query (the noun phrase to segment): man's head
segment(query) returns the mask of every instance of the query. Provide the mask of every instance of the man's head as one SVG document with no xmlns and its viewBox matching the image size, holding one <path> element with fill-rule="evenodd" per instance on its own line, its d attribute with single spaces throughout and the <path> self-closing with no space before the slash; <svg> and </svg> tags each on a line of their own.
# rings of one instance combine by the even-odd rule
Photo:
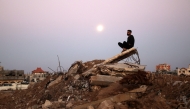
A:
<svg viewBox="0 0 190 109">
<path fill-rule="evenodd" d="M 127 34 L 128 36 L 131 35 L 132 31 L 131 30 L 127 30 Z"/>
</svg>

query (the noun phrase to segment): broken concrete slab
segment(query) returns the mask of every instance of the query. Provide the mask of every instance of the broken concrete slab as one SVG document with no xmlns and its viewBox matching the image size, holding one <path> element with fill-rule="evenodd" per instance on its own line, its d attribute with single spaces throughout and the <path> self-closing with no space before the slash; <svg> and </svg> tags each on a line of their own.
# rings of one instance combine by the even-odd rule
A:
<svg viewBox="0 0 190 109">
<path fill-rule="evenodd" d="M 123 64 L 119 63 L 121 64 L 118 63 L 113 64 L 115 65 L 109 65 L 111 64 L 99 66 L 100 68 L 104 68 L 103 67 L 108 69 L 111 70 L 122 72 L 126 72 L 124 71 L 128 72 L 126 71 L 132 72 L 136 72 L 140 69 L 134 68 L 128 68 L 126 64 L 126 67 L 125 65 L 121 66 L 119 66 Z"/>
<path fill-rule="evenodd" d="M 97 65 L 94 65 L 93 68 L 90 69 L 83 73 L 81 74 L 84 76 L 95 75 L 95 71 L 97 70 L 96 66 L 97 68 Z"/>
<path fill-rule="evenodd" d="M 108 75 L 117 76 L 115 75 L 120 76 L 124 76 L 130 74 L 135 74 L 133 73 L 138 72 L 139 69 L 135 68 L 127 68 L 127 65 L 124 64 L 124 65 L 120 63 L 114 63 L 116 64 L 111 64 L 99 66 L 98 70 L 99 68 L 101 73 L 101 74 Z"/>
<path fill-rule="evenodd" d="M 125 71 L 129 71 L 135 69 L 141 70 L 145 70 L 146 65 L 145 67 L 145 65 L 141 65 L 130 63 L 109 63 L 111 64 L 107 64 L 103 65 L 110 69 L 118 70 Z"/>
<path fill-rule="evenodd" d="M 94 106 L 102 102 L 103 101 L 107 100 L 111 100 L 113 102 L 120 102 L 129 100 L 133 100 L 137 98 L 137 94 L 135 93 L 123 93 L 125 94 L 120 94 L 110 97 L 96 101 L 89 103 L 81 105 L 79 105 L 72 108 L 75 109 L 85 109 L 89 106 L 92 105 L 90 106 Z"/>
<path fill-rule="evenodd" d="M 129 49 L 121 53 L 114 56 L 113 57 L 106 60 L 101 64 L 105 65 L 104 64 L 112 63 L 116 63 L 134 54 L 138 52 L 137 51 L 135 48 L 130 48 L 132 49 Z"/>
<path fill-rule="evenodd" d="M 48 88 L 58 83 L 62 80 L 62 75 L 60 75 L 60 76 L 55 79 L 57 80 L 55 80 L 50 83 L 49 84 L 47 88 Z"/>
<path fill-rule="evenodd" d="M 71 65 L 71 66 L 68 71 L 68 75 L 72 75 L 77 73 L 77 72 L 81 66 L 82 65 L 82 61 L 77 61 L 75 62 Z"/>
<path fill-rule="evenodd" d="M 90 84 L 93 85 L 107 86 L 112 83 L 116 82 L 124 78 L 120 77 L 118 77 L 103 75 L 98 75 L 96 76 L 91 76 L 90 80 Z"/>
</svg>

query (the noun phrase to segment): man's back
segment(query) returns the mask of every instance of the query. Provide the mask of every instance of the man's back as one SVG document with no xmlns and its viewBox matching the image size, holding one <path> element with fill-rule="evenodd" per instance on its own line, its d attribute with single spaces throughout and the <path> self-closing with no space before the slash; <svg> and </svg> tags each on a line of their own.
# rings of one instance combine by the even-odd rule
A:
<svg viewBox="0 0 190 109">
<path fill-rule="evenodd" d="M 130 47 L 133 47 L 135 42 L 134 36 L 133 35 L 129 35 L 131 36 L 128 36 L 127 43 Z"/>
</svg>

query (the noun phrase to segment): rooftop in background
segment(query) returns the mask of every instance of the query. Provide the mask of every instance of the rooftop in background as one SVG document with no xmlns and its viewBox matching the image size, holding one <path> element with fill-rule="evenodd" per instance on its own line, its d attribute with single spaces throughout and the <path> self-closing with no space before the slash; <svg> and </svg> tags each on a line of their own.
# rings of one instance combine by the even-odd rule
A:
<svg viewBox="0 0 190 109">
<path fill-rule="evenodd" d="M 45 73 L 45 71 L 44 71 L 39 67 L 37 67 L 37 69 L 32 71 L 32 73 Z"/>
</svg>

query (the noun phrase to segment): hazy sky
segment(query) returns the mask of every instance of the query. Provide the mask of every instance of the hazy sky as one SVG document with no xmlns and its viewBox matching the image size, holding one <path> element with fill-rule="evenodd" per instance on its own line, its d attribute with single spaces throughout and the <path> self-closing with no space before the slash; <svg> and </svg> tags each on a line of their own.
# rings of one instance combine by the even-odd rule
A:
<svg viewBox="0 0 190 109">
<path fill-rule="evenodd" d="M 135 46 L 139 53 L 142 65 L 147 65 L 146 70 L 155 71 L 155 65 L 163 63 L 167 63 L 171 65 L 171 69 L 173 70 L 177 67 L 187 67 L 190 63 L 190 0 L 113 0 L 0 0 L 0 59 L 1 65 L 6 69 L 10 69 L 25 70 L 25 73 L 30 72 L 38 67 L 42 67 L 42 69 L 50 71 L 48 67 L 56 70 L 58 65 L 57 54 L 59 57 L 62 65 L 66 70 L 70 67 L 72 63 L 78 60 L 82 60 L 84 62 L 96 59 L 107 59 L 123 51 L 118 46 L 118 42 L 122 42 L 127 39 L 126 33 L 127 29 L 131 29 L 135 38 Z M 100 33 L 96 28 L 100 23 L 105 28 Z"/>
</svg>

